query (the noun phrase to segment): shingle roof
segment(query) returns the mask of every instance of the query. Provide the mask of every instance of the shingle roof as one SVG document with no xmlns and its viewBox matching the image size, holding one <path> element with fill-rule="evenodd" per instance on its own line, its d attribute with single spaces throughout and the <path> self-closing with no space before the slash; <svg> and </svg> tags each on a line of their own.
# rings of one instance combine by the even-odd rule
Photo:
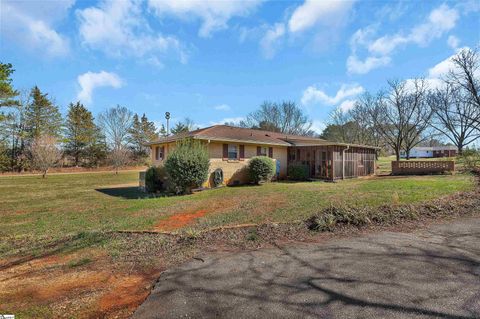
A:
<svg viewBox="0 0 480 319">
<path fill-rule="evenodd" d="M 212 126 L 192 131 L 178 134 L 164 138 L 163 138 L 148 144 L 151 145 L 172 142 L 189 137 L 196 139 L 206 140 L 223 141 L 269 145 L 284 146 L 331 145 L 348 145 L 346 144 L 327 141 L 319 138 L 302 136 L 247 128 L 243 128 L 224 125 L 215 125 Z"/>
</svg>

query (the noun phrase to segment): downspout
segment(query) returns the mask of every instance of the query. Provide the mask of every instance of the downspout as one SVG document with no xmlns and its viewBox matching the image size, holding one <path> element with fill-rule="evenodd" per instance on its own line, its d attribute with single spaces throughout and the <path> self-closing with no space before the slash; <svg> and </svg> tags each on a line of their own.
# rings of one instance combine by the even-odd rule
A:
<svg viewBox="0 0 480 319">
<path fill-rule="evenodd" d="M 342 150 L 342 180 L 346 179 L 345 178 L 345 150 L 346 152 L 349 148 L 349 146 L 348 144 L 346 148 Z"/>
</svg>

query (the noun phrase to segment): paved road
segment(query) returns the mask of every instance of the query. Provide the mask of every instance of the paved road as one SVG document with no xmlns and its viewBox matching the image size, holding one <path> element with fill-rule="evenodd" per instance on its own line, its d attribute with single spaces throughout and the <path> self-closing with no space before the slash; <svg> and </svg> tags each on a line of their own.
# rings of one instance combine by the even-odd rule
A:
<svg viewBox="0 0 480 319">
<path fill-rule="evenodd" d="M 410 233 L 385 232 L 316 244 L 307 244 L 248 252 L 200 256 L 206 261 L 194 260 L 163 274 L 149 298 L 137 310 L 132 318 L 480 318 L 480 218 L 470 218 L 444 224 L 431 226 L 427 229 Z"/>
</svg>

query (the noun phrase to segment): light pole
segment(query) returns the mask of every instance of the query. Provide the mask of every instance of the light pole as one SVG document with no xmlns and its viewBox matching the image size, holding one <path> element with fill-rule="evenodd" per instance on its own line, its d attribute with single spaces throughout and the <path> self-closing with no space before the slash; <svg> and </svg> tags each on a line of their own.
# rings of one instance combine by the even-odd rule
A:
<svg viewBox="0 0 480 319">
<path fill-rule="evenodd" d="M 170 112 L 166 112 L 165 114 L 166 124 L 166 135 L 169 136 L 169 126 Z"/>
</svg>

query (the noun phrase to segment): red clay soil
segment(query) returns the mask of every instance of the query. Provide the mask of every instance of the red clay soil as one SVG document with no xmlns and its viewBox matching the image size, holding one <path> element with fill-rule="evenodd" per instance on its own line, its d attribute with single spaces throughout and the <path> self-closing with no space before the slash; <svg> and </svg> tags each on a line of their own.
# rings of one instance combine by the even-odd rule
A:
<svg viewBox="0 0 480 319">
<path fill-rule="evenodd" d="M 51 310 L 55 317 L 62 318 L 76 317 L 81 318 L 116 317 L 127 318 L 148 295 L 153 284 L 159 276 L 162 269 L 158 267 L 154 270 L 148 271 L 136 269 L 118 269 L 109 267 L 110 260 L 104 252 L 91 250 L 88 255 L 93 259 L 89 264 L 82 267 L 69 267 L 68 262 L 83 257 L 76 253 L 60 256 L 56 255 L 36 259 L 10 267 L 0 272 L 0 311 L 27 311 L 26 317 L 33 317 L 37 318 L 49 317 L 44 314 L 37 313 L 37 309 L 31 307 L 46 307 Z"/>
<path fill-rule="evenodd" d="M 178 213 L 168 217 L 160 222 L 155 226 L 155 230 L 160 231 L 173 231 L 179 229 L 188 225 L 192 223 L 197 219 L 206 215 L 208 211 L 204 209 L 193 212 L 188 212 Z"/>
</svg>

